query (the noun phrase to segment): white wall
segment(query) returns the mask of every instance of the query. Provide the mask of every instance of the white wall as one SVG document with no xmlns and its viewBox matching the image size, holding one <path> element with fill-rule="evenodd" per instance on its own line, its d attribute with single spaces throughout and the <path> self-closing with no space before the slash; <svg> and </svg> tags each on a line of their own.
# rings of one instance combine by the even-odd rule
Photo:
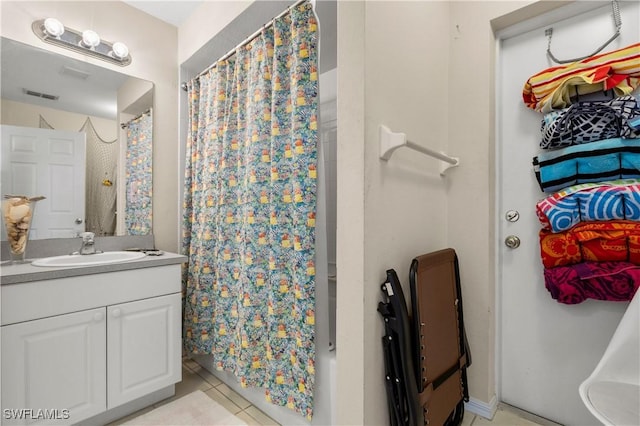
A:
<svg viewBox="0 0 640 426">
<path fill-rule="evenodd" d="M 179 26 L 178 64 L 182 64 L 188 59 L 200 48 L 208 42 L 234 19 L 253 3 L 253 0 L 230 0 L 223 3 L 214 1 L 206 1 L 201 4 L 186 21 Z M 212 57 L 211 63 L 217 59 Z M 264 17 L 266 21 L 270 17 Z"/>
<path fill-rule="evenodd" d="M 88 117 L 89 117 L 96 131 L 101 138 L 106 141 L 112 141 L 116 139 L 118 134 L 118 125 L 116 121 L 94 116 L 87 116 L 86 114 L 81 114 L 14 101 L 2 99 L 0 109 L 1 113 L 0 124 L 38 128 L 40 127 L 40 115 L 55 129 L 59 130 L 72 131 L 76 132 L 80 130 Z"/>
<path fill-rule="evenodd" d="M 448 193 L 448 244 L 456 249 L 460 261 L 465 321 L 473 362 L 468 372 L 468 378 L 471 397 L 486 403 L 490 402 L 496 392 L 495 383 L 495 282 L 494 193 L 493 165 L 494 161 L 493 106 L 494 83 L 493 78 L 495 42 L 489 20 L 526 5 L 525 2 L 484 2 L 462 1 L 451 3 L 451 20 L 447 34 L 451 41 L 449 69 L 448 90 L 451 101 L 449 107 L 449 150 L 461 156 L 462 165 L 450 175 Z"/>
<path fill-rule="evenodd" d="M 337 300 L 338 420 L 341 424 L 388 424 L 388 418 L 383 373 L 383 357 L 381 339 L 384 334 L 383 321 L 376 309 L 382 295 L 380 288 L 387 269 L 395 268 L 408 296 L 408 271 L 412 257 L 445 247 L 446 243 L 446 178 L 440 178 L 438 161 L 408 150 L 398 150 L 387 164 L 379 159 L 378 126 L 383 123 L 393 130 L 406 133 L 410 140 L 436 150 L 445 150 L 447 138 L 448 102 L 446 79 L 449 47 L 446 35 L 449 16 L 449 5 L 444 2 L 339 2 L 338 9 L 338 246 L 337 264 L 339 280 Z M 361 299 L 364 305 L 356 306 Z"/>
<path fill-rule="evenodd" d="M 364 17 L 365 5 L 361 2 L 338 2 L 337 30 L 338 34 L 337 58 L 338 68 L 337 72 L 338 94 L 337 110 L 338 118 L 337 165 L 337 235 L 336 262 L 341 265 L 338 269 L 340 285 L 337 290 L 336 339 L 337 351 L 336 356 L 337 424 L 364 424 L 364 384 L 365 370 L 363 363 L 365 346 L 364 341 L 364 228 L 365 168 L 364 163 L 365 139 L 365 34 Z M 376 398 L 381 404 L 385 401 Z"/>
<path fill-rule="evenodd" d="M 146 80 L 154 82 L 154 198 L 153 202 L 154 234 L 156 246 L 161 249 L 174 252 L 179 250 L 178 151 L 178 90 L 177 29 L 122 2 L 114 1 L 77 1 L 73 2 L 53 1 L 1 1 L 0 6 L 1 19 L 0 34 L 5 37 Z M 93 29 L 106 40 L 113 41 L 120 40 L 128 45 L 133 59 L 129 66 L 122 67 L 42 42 L 31 30 L 32 21 L 45 17 L 56 17 L 69 27 L 80 30 Z"/>
</svg>

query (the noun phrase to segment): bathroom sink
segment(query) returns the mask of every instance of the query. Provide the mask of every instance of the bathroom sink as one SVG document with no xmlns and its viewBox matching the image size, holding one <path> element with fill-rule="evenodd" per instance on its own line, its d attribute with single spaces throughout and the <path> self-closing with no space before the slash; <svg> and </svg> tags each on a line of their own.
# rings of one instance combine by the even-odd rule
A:
<svg viewBox="0 0 640 426">
<path fill-rule="evenodd" d="M 77 255 L 77 254 L 57 256 L 39 259 L 32 262 L 32 266 L 49 267 L 64 267 L 87 266 L 93 266 L 117 263 L 121 263 L 139 259 L 145 257 L 145 253 L 141 252 L 115 251 L 106 252 L 87 255 Z"/>
</svg>

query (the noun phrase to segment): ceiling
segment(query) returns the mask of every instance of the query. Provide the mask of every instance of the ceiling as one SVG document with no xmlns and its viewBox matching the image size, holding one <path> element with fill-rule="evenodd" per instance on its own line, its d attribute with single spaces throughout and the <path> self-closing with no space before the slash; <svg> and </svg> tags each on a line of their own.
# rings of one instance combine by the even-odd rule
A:
<svg viewBox="0 0 640 426">
<path fill-rule="evenodd" d="M 135 1 L 123 0 L 125 3 L 159 19 L 177 27 L 189 17 L 202 2 L 202 1 L 177 0 L 155 1 Z"/>
</svg>

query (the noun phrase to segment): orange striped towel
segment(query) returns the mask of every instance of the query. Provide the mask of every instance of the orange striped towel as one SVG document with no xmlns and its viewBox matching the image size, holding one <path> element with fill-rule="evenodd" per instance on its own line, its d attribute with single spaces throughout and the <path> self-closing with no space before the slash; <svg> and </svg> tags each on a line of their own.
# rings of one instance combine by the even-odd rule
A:
<svg viewBox="0 0 640 426">
<path fill-rule="evenodd" d="M 614 89 L 616 96 L 622 96 L 630 94 L 640 83 L 640 42 L 627 47 L 614 51 L 590 57 L 571 64 L 549 68 L 538 73 L 528 79 L 523 88 L 523 100 L 528 107 L 544 113 L 554 110 L 568 107 L 571 103 L 570 96 L 576 93 L 569 88 L 580 86 L 580 94 L 594 93 L 603 90 Z"/>
</svg>

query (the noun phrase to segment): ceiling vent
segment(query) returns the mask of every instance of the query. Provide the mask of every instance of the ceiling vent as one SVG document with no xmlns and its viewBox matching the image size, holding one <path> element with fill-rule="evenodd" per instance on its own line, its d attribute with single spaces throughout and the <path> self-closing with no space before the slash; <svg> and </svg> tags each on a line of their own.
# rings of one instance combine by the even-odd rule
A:
<svg viewBox="0 0 640 426">
<path fill-rule="evenodd" d="M 59 99 L 59 96 L 55 95 L 52 95 L 34 91 L 27 89 L 23 89 L 23 93 L 27 95 L 28 95 L 41 98 L 50 100 L 54 100 L 54 101 Z"/>
</svg>

